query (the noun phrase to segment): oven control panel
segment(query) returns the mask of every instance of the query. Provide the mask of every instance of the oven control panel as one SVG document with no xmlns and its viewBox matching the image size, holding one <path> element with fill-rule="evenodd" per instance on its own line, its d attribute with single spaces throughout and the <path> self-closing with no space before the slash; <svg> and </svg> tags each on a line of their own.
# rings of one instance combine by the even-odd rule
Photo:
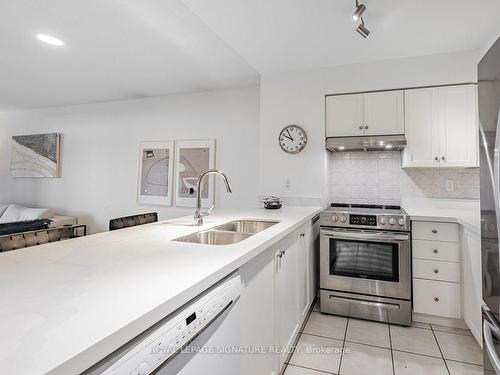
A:
<svg viewBox="0 0 500 375">
<path fill-rule="evenodd" d="M 403 215 L 380 214 L 376 215 L 357 214 L 345 212 L 323 212 L 320 216 L 320 225 L 324 226 L 360 228 L 389 230 L 390 231 L 410 231 L 410 221 L 407 216 Z"/>
<path fill-rule="evenodd" d="M 349 215 L 349 224 L 353 225 L 372 226 L 376 227 L 377 225 L 377 216 L 373 215 L 358 215 L 353 214 Z"/>
</svg>

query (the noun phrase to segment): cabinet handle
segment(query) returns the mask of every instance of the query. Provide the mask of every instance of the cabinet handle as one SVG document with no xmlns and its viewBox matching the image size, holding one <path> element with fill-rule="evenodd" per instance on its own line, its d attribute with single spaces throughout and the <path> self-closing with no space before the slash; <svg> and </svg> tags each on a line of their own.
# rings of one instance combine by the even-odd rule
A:
<svg viewBox="0 0 500 375">
<path fill-rule="evenodd" d="M 284 254 L 284 250 L 280 250 L 277 255 L 278 258 L 282 258 Z"/>
<path fill-rule="evenodd" d="M 361 126 L 360 124 L 359 129 L 362 130 L 363 128 L 362 124 Z"/>
<path fill-rule="evenodd" d="M 435 229 L 433 229 L 432 232 L 433 234 L 437 234 L 439 232 Z"/>
<path fill-rule="evenodd" d="M 434 159 L 434 160 L 438 162 L 439 162 L 439 159 L 436 155 Z"/>
<path fill-rule="evenodd" d="M 439 302 L 439 297 L 434 297 L 434 301 L 437 302 Z"/>
<path fill-rule="evenodd" d="M 438 253 L 438 249 L 433 249 L 433 253 L 436 254 Z"/>
<path fill-rule="evenodd" d="M 365 127 L 363 128 L 368 129 L 369 127 L 365 125 Z"/>
<path fill-rule="evenodd" d="M 437 274 L 439 273 L 439 270 L 438 269 L 434 269 L 434 273 Z"/>
<path fill-rule="evenodd" d="M 446 160 L 444 156 L 443 157 L 442 155 L 441 160 L 445 161 Z"/>
<path fill-rule="evenodd" d="M 305 237 L 305 233 L 300 233 L 300 237 L 303 237 L 301 238 Z"/>
</svg>

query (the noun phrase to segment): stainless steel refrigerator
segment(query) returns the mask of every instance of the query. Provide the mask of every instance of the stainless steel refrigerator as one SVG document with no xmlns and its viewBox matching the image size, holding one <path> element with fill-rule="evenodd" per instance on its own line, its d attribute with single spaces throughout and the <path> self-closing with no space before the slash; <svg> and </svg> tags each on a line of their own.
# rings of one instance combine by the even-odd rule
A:
<svg viewBox="0 0 500 375">
<path fill-rule="evenodd" d="M 500 202 L 500 125 L 499 121 L 500 101 L 500 37 L 478 64 L 478 91 L 480 131 L 479 137 L 480 149 L 481 209 L 481 235 L 483 300 L 485 304 L 483 308 L 483 333 L 484 373 L 490 375 L 500 375 L 500 317 L 500 266 L 499 262 Z"/>
</svg>

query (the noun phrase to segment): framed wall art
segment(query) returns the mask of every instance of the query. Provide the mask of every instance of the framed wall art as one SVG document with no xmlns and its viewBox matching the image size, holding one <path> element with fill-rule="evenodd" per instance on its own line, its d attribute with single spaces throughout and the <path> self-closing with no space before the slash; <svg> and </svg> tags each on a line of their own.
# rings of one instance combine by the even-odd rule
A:
<svg viewBox="0 0 500 375">
<path fill-rule="evenodd" d="M 61 136 L 58 132 L 45 134 L 21 135 L 12 137 L 11 148 L 10 173 L 12 177 L 37 178 L 55 178 L 60 177 L 60 142 Z"/>
<path fill-rule="evenodd" d="M 197 180 L 199 175 L 209 169 L 215 168 L 215 140 L 183 140 L 175 142 L 175 205 L 181 207 L 196 207 L 197 185 Z M 207 176 L 202 185 L 201 193 L 202 195 L 202 207 L 210 207 L 214 202 L 215 189 L 213 176 Z"/>
<path fill-rule="evenodd" d="M 142 204 L 147 204 L 167 206 L 172 206 L 173 173 L 174 163 L 174 141 L 166 141 L 162 142 L 141 142 L 139 173 L 138 194 L 138 202 Z"/>
</svg>

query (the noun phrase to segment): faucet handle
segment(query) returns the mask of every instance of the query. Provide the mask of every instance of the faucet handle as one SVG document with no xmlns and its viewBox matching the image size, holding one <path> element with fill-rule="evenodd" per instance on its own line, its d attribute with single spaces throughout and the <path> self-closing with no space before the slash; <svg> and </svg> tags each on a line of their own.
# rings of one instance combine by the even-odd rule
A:
<svg viewBox="0 0 500 375">
<path fill-rule="evenodd" d="M 204 216 L 208 216 L 212 211 L 215 207 L 215 205 L 212 205 L 207 211 L 203 211 L 202 214 Z"/>
</svg>

